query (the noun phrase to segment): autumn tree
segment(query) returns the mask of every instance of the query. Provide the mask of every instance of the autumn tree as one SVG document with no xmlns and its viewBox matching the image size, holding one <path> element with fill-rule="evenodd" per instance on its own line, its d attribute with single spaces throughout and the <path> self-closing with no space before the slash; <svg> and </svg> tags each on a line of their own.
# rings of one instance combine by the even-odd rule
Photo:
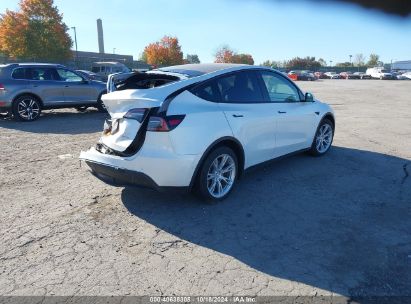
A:
<svg viewBox="0 0 411 304">
<path fill-rule="evenodd" d="M 20 9 L 16 12 L 8 10 L 3 14 L 0 15 L 0 51 L 13 58 L 21 58 L 39 61 L 41 60 L 50 61 L 59 61 L 66 60 L 72 57 L 70 49 L 72 45 L 72 41 L 68 33 L 68 28 L 63 21 L 62 15 L 54 5 L 53 0 L 20 0 Z"/>
<path fill-rule="evenodd" d="M 253 65 L 254 61 L 253 57 L 249 54 L 238 54 L 228 46 L 224 45 L 217 50 L 214 55 L 215 57 L 215 63 L 231 63 L 246 64 Z"/>
<path fill-rule="evenodd" d="M 379 62 L 379 55 L 375 54 L 370 54 L 369 59 L 367 63 L 367 66 L 372 67 L 378 66 Z"/>
<path fill-rule="evenodd" d="M 145 47 L 144 52 L 146 59 L 148 64 L 158 66 L 166 66 L 179 64 L 183 64 L 183 54 L 177 37 L 164 36 L 161 40 L 156 42 L 152 43 Z"/>
<path fill-rule="evenodd" d="M 231 61 L 232 63 L 243 64 L 254 65 L 254 61 L 253 57 L 249 54 L 234 54 Z"/>
<path fill-rule="evenodd" d="M 235 54 L 234 50 L 231 49 L 228 45 L 224 45 L 218 49 L 217 50 L 214 55 L 215 57 L 215 63 L 231 63 L 233 55 Z"/>
<path fill-rule="evenodd" d="M 187 54 L 185 59 L 184 60 L 185 63 L 197 64 L 201 63 L 200 62 L 198 55 L 194 54 L 190 55 L 191 54 Z"/>
</svg>

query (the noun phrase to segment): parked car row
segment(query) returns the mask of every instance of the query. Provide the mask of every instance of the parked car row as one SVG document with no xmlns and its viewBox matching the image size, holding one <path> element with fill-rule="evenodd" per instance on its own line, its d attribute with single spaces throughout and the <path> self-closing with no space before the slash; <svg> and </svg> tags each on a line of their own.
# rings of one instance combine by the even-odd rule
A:
<svg viewBox="0 0 411 304">
<path fill-rule="evenodd" d="M 292 70 L 286 74 L 289 78 L 295 81 L 300 80 L 312 81 L 319 79 L 381 79 L 404 80 L 411 79 L 411 72 L 392 72 L 385 70 L 381 68 L 371 68 L 364 72 L 355 72 L 345 71 L 338 74 L 334 71 L 323 72 L 317 71 L 318 72 Z"/>
</svg>

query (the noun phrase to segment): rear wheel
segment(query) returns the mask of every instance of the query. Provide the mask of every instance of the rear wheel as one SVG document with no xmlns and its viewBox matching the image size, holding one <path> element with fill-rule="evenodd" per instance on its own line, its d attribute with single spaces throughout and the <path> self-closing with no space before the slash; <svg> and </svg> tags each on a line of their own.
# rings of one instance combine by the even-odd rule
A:
<svg viewBox="0 0 411 304">
<path fill-rule="evenodd" d="M 12 109 L 13 119 L 20 121 L 33 121 L 39 118 L 41 111 L 41 104 L 39 100 L 35 97 L 30 95 L 22 95 L 13 102 Z"/>
<path fill-rule="evenodd" d="M 237 179 L 238 167 L 238 161 L 234 151 L 227 147 L 219 147 L 210 153 L 205 160 L 197 178 L 197 186 L 199 194 L 206 200 L 211 201 L 219 201 L 226 198 L 232 190 Z"/>
<path fill-rule="evenodd" d="M 325 154 L 330 148 L 333 140 L 334 132 L 334 126 L 332 122 L 328 119 L 324 118 L 319 125 L 310 150 L 309 149 L 310 154 L 314 155 L 315 156 L 320 156 Z"/>
</svg>

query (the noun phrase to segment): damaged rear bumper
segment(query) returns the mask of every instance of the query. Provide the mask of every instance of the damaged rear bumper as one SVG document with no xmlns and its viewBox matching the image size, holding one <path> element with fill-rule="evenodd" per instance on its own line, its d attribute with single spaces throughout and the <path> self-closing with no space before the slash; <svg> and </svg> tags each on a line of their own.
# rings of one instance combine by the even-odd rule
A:
<svg viewBox="0 0 411 304">
<path fill-rule="evenodd" d="M 84 160 L 89 167 L 93 175 L 102 181 L 110 185 L 119 187 L 134 186 L 142 188 L 146 188 L 155 190 L 160 192 L 173 191 L 189 192 L 189 187 L 165 187 L 160 186 L 152 179 L 147 175 L 141 172 L 133 171 L 103 164 L 95 162 Z"/>
</svg>

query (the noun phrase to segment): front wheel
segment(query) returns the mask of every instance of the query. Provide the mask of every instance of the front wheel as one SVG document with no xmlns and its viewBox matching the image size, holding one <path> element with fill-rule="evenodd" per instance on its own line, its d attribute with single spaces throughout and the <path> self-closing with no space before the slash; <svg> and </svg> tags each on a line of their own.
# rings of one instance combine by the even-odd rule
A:
<svg viewBox="0 0 411 304">
<path fill-rule="evenodd" d="M 41 111 L 41 104 L 38 99 L 33 96 L 29 95 L 22 95 L 13 102 L 12 109 L 13 119 L 20 121 L 27 121 L 25 122 L 33 121 L 39 118 Z"/>
<path fill-rule="evenodd" d="M 232 190 L 237 178 L 238 168 L 238 161 L 234 151 L 227 147 L 220 147 L 210 153 L 205 160 L 199 173 L 197 180 L 197 186 L 199 194 L 206 200 L 211 201 L 219 201 L 226 198 Z"/>
<path fill-rule="evenodd" d="M 318 127 L 310 150 L 309 149 L 310 154 L 314 155 L 315 156 L 320 156 L 325 154 L 330 148 L 333 140 L 334 132 L 334 126 L 332 122 L 328 119 L 327 118 L 322 120 Z"/>
</svg>

